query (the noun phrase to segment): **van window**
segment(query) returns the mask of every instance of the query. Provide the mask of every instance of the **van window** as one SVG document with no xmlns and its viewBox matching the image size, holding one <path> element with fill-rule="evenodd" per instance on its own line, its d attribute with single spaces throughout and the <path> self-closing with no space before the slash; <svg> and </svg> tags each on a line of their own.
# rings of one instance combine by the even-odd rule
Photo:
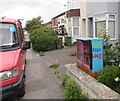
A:
<svg viewBox="0 0 120 101">
<path fill-rule="evenodd" d="M 22 28 L 18 27 L 18 28 L 20 35 L 20 42 L 22 42 L 24 38 L 24 36 Z"/>
<path fill-rule="evenodd" d="M 3 46 L 3 47 L 6 46 L 12 46 L 16 44 L 18 44 L 18 37 L 16 32 L 16 28 L 14 24 L 4 23 L 0 23 L 0 47 Z"/>
</svg>

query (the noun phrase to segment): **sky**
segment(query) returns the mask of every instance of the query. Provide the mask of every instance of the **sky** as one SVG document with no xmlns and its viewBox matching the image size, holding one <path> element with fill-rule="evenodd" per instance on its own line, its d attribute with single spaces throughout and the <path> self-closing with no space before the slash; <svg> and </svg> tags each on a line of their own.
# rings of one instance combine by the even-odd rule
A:
<svg viewBox="0 0 120 101">
<path fill-rule="evenodd" d="M 45 22 L 43 23 L 49 22 L 51 19 L 52 18 L 62 13 L 67 9 L 65 8 L 67 7 L 63 6 L 67 4 L 67 0 L 0 0 L 0 18 L 6 16 L 6 18 L 21 19 L 25 19 L 21 22 L 23 23 L 23 27 L 25 26 L 25 22 L 28 20 L 31 20 L 33 18 L 37 18 L 35 17 L 41 16 L 43 21 Z"/>
</svg>

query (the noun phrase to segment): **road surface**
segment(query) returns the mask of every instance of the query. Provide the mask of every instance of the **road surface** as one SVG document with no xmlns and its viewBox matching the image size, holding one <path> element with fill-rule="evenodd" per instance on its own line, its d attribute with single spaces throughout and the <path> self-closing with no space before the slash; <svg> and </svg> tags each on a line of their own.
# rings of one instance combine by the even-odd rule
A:
<svg viewBox="0 0 120 101">
<path fill-rule="evenodd" d="M 44 53 L 47 55 L 41 57 L 34 51 L 32 49 L 28 50 L 27 55 L 26 75 L 27 76 L 26 87 L 26 92 L 25 96 L 21 99 L 19 100 L 21 101 L 23 99 L 64 99 L 63 95 L 64 89 L 64 88 L 60 80 L 55 76 L 54 72 L 57 71 L 57 70 L 49 68 L 50 65 L 55 64 L 59 64 L 61 65 L 58 69 L 59 72 L 65 72 L 65 68 L 64 66 L 65 64 L 74 63 L 76 62 L 76 57 L 70 56 L 68 55 L 72 52 L 75 51 L 75 47 L 70 47 L 72 48 L 68 48 L 52 51 Z"/>
</svg>

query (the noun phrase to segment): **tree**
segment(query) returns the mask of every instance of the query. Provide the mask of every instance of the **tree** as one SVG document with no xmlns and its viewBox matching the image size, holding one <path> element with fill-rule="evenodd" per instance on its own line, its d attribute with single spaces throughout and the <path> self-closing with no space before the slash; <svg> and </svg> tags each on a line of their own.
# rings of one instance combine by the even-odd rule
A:
<svg viewBox="0 0 120 101">
<path fill-rule="evenodd" d="M 41 16 L 36 17 L 38 18 L 33 18 L 32 20 L 28 20 L 26 23 L 25 28 L 27 31 L 30 31 L 31 27 L 35 25 L 42 25 L 43 21 L 41 20 Z"/>
</svg>

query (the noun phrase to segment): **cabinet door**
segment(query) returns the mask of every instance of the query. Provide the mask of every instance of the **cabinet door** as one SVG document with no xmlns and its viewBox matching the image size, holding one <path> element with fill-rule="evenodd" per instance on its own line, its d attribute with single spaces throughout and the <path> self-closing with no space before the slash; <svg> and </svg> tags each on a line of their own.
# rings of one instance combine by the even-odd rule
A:
<svg viewBox="0 0 120 101">
<path fill-rule="evenodd" d="M 77 60 L 81 62 L 82 64 L 83 51 L 83 43 L 81 41 L 77 41 Z"/>
<path fill-rule="evenodd" d="M 83 54 L 84 52 L 83 64 L 87 66 L 85 67 L 91 68 L 91 42 L 90 41 L 85 41 L 87 42 L 84 42 L 83 46 L 84 50 Z"/>
</svg>

